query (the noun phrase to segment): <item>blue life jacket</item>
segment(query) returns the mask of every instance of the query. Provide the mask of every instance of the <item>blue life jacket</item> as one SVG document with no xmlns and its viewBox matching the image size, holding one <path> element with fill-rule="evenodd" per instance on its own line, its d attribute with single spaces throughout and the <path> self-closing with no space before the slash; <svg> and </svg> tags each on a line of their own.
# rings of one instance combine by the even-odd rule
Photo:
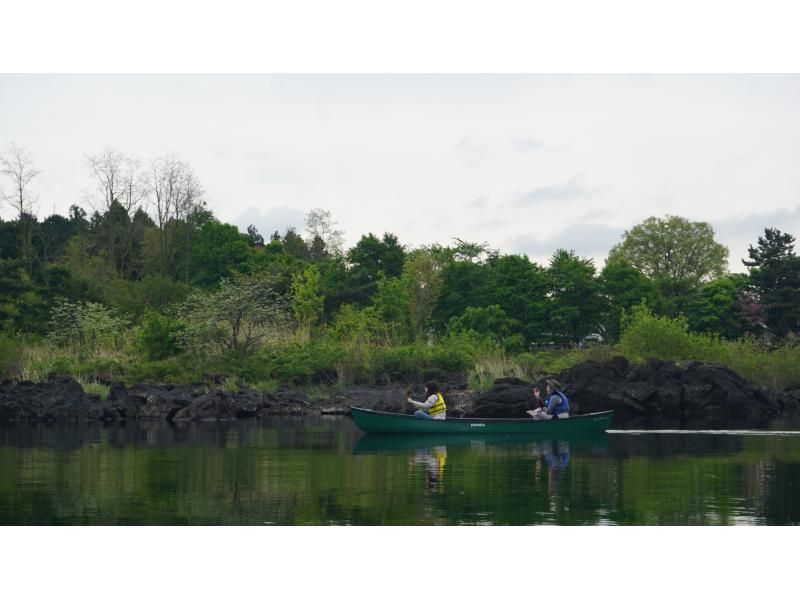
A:
<svg viewBox="0 0 800 598">
<path fill-rule="evenodd" d="M 569 402 L 567 396 L 561 391 L 556 390 L 549 395 L 545 401 L 545 408 L 549 405 L 550 400 L 553 395 L 556 394 L 561 397 L 561 403 L 553 410 L 552 414 L 556 415 L 569 412 Z"/>
</svg>

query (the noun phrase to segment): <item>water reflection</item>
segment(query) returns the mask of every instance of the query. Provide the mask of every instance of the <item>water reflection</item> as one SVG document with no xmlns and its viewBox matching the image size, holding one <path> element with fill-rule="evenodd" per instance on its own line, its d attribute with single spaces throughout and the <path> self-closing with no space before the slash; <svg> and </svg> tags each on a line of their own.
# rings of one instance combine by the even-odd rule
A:
<svg viewBox="0 0 800 598">
<path fill-rule="evenodd" d="M 425 477 L 426 483 L 425 488 L 427 492 L 436 493 L 443 491 L 443 487 L 445 468 L 447 457 L 447 447 L 444 445 L 432 447 L 428 449 L 416 449 L 410 461 L 410 467 L 412 468 L 417 465 L 423 465 L 425 469 Z"/>
<path fill-rule="evenodd" d="M 671 524 L 800 524 L 800 436 L 716 434 L 601 434 L 593 437 L 534 439 L 515 436 L 363 436 L 348 418 L 283 418 L 264 421 L 170 425 L 160 422 L 131 425 L 17 425 L 0 427 L 0 524 L 370 524 Z"/>
</svg>

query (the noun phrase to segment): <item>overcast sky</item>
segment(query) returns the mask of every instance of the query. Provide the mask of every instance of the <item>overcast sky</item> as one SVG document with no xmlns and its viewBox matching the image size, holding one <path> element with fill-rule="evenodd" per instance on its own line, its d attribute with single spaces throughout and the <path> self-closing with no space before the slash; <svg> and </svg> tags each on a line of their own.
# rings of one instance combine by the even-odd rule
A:
<svg viewBox="0 0 800 598">
<path fill-rule="evenodd" d="M 35 182 L 40 218 L 56 211 L 65 215 L 71 203 L 86 205 L 85 192 L 91 185 L 83 158 L 110 145 L 145 160 L 170 152 L 191 163 L 205 188 L 208 205 L 220 219 L 245 228 L 253 223 L 265 236 L 292 225 L 302 232 L 305 212 L 315 207 L 331 210 L 350 247 L 362 234 L 392 232 L 405 244 L 450 243 L 454 237 L 486 244 L 503 252 L 525 253 L 543 265 L 557 248 L 570 248 L 601 266 L 609 249 L 620 240 L 623 231 L 648 217 L 674 214 L 711 223 L 731 253 L 730 270 L 742 271 L 741 257 L 768 225 L 800 237 L 800 76 L 603 76 L 433 76 L 262 76 L 0 75 L 0 144 L 14 141 L 28 150 L 43 173 Z M 9 207 L 0 216 L 13 218 Z"/>
</svg>

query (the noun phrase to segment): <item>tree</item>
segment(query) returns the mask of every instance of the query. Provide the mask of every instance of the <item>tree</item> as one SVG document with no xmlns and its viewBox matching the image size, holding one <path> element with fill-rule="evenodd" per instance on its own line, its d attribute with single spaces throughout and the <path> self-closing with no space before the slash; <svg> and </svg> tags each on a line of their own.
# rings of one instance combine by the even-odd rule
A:
<svg viewBox="0 0 800 598">
<path fill-rule="evenodd" d="M 67 242 L 74 232 L 74 229 L 70 220 L 58 214 L 52 214 L 45 219 L 37 228 L 34 233 L 33 241 L 38 251 L 40 259 L 44 262 L 49 262 L 62 253 Z"/>
<path fill-rule="evenodd" d="M 179 226 L 194 216 L 197 221 L 203 219 L 195 217 L 206 209 L 203 200 L 204 190 L 190 166 L 173 155 L 166 155 L 152 161 L 150 166 L 151 172 L 152 206 L 155 222 L 159 230 L 159 247 L 162 275 L 178 273 L 176 244 L 180 240 L 183 244 L 183 261 L 184 279 L 188 281 L 191 252 L 192 236 L 198 227 L 194 226 Z"/>
<path fill-rule="evenodd" d="M 628 311 L 634 306 L 643 302 L 652 310 L 658 313 L 662 311 L 662 299 L 655 284 L 624 258 L 608 259 L 598 279 L 600 293 L 604 300 L 602 315 L 602 327 L 605 340 L 609 342 L 615 342 L 619 340 L 621 332 L 621 319 L 623 312 Z"/>
<path fill-rule="evenodd" d="M 119 275 L 124 278 L 132 278 L 140 273 L 135 272 L 134 263 L 137 259 L 144 232 L 142 225 L 152 225 L 144 211 L 150 190 L 150 181 L 139 160 L 114 148 L 108 147 L 98 154 L 85 156 L 85 162 L 96 188 L 89 198 L 89 202 L 101 218 L 102 223 L 96 232 L 96 240 L 98 251 L 106 255 L 113 264 Z"/>
<path fill-rule="evenodd" d="M 248 241 L 251 247 L 264 247 L 264 239 L 255 226 L 251 224 L 247 228 L 247 233 Z"/>
<path fill-rule="evenodd" d="M 623 234 L 623 242 L 613 247 L 609 255 L 609 260 L 620 257 L 626 259 L 644 274 L 653 280 L 664 279 L 696 285 L 703 281 L 723 275 L 726 271 L 728 249 L 714 240 L 714 231 L 709 224 L 702 222 L 692 222 L 679 216 L 668 216 L 664 219 L 650 217 Z"/>
<path fill-rule="evenodd" d="M 397 341 L 406 342 L 413 340 L 413 330 L 408 307 L 410 303 L 409 288 L 404 279 L 400 277 L 388 278 L 382 277 L 377 282 L 377 289 L 372 298 L 372 306 L 377 316 L 384 322 L 392 337 Z"/>
<path fill-rule="evenodd" d="M 136 210 L 144 205 L 149 191 L 149 182 L 139 160 L 114 148 L 108 147 L 99 154 L 85 157 L 85 161 L 96 186 L 96 193 L 89 199 L 95 210 L 109 209 L 115 203 L 119 204 L 131 219 Z"/>
<path fill-rule="evenodd" d="M 488 265 L 471 261 L 454 260 L 447 263 L 443 271 L 443 283 L 441 292 L 432 315 L 432 321 L 438 330 L 443 331 L 452 318 L 461 316 L 468 307 L 487 307 L 496 289 L 488 283 L 492 272 Z"/>
<path fill-rule="evenodd" d="M 795 237 L 767 227 L 763 237 L 758 237 L 757 247 L 749 246 L 748 253 L 751 260 L 743 260 L 744 265 L 748 266 L 751 285 L 756 291 L 762 307 L 765 322 L 774 335 L 783 336 L 789 333 L 800 334 L 800 258 L 794 254 Z"/>
<path fill-rule="evenodd" d="M 11 142 L 0 155 L 0 172 L 11 181 L 11 191 L 6 191 L 0 187 L 0 197 L 14 209 L 17 213 L 20 226 L 19 231 L 21 254 L 26 270 L 30 275 L 32 267 L 32 258 L 33 210 L 36 200 L 29 187 L 34 178 L 42 172 L 35 168 L 32 156 L 21 147 Z"/>
<path fill-rule="evenodd" d="M 294 275 L 292 285 L 292 308 L 298 327 L 298 337 L 301 343 L 307 343 L 310 339 L 312 326 L 318 321 L 321 316 L 324 304 L 324 298 L 320 293 L 320 272 L 314 265 L 307 265 L 302 272 Z"/>
<path fill-rule="evenodd" d="M 283 334 L 288 318 L 288 305 L 284 298 L 276 293 L 269 279 L 257 277 L 245 277 L 234 279 L 223 279 L 216 291 L 195 291 L 179 309 L 179 313 L 185 324 L 185 329 L 180 333 L 179 342 L 182 347 L 192 349 L 203 355 L 215 350 L 230 351 L 246 357 L 269 337 Z"/>
<path fill-rule="evenodd" d="M 49 330 L 48 337 L 55 342 L 62 345 L 75 344 L 80 354 L 93 354 L 100 348 L 110 343 L 115 343 L 129 324 L 125 320 L 117 315 L 114 310 L 100 304 L 89 302 L 73 303 L 61 298 L 52 309 L 50 321 L 48 325 Z"/>
<path fill-rule="evenodd" d="M 343 241 L 343 231 L 336 229 L 337 222 L 333 221 L 331 212 L 326 210 L 318 209 L 312 209 L 306 216 L 306 229 L 308 246 L 311 246 L 315 238 L 321 239 L 325 247 L 329 253 L 337 255 L 342 253 Z"/>
<path fill-rule="evenodd" d="M 247 236 L 240 233 L 236 226 L 228 224 L 223 224 L 213 219 L 201 227 L 192 246 L 192 270 L 191 277 L 194 282 L 202 286 L 210 286 L 215 284 L 221 279 L 246 270 L 250 254 L 249 244 Z"/>
<path fill-rule="evenodd" d="M 590 333 L 598 330 L 603 306 L 598 284 L 595 278 L 595 269 L 592 259 L 577 257 L 573 251 L 558 249 L 551 258 L 548 270 L 549 294 L 551 301 L 549 322 L 552 332 L 562 338 L 566 337 L 576 344 Z"/>
<path fill-rule="evenodd" d="M 448 326 L 449 330 L 453 332 L 473 331 L 490 339 L 497 346 L 512 351 L 517 351 L 524 348 L 524 339 L 520 332 L 521 326 L 519 321 L 508 316 L 504 310 L 498 305 L 491 305 L 487 307 L 467 307 L 462 316 L 452 318 Z"/>
<path fill-rule="evenodd" d="M 287 253 L 299 259 L 306 261 L 310 260 L 310 254 L 309 249 L 305 242 L 300 235 L 297 234 L 293 227 L 289 227 L 285 233 L 282 242 Z"/>
<path fill-rule="evenodd" d="M 402 277 L 407 290 L 408 304 L 408 311 L 414 336 L 420 338 L 425 332 L 425 325 L 431 315 L 442 288 L 442 273 L 443 265 L 430 250 L 420 249 L 410 253 L 405 262 Z"/>
<path fill-rule="evenodd" d="M 505 313 L 521 322 L 522 332 L 527 344 L 538 341 L 551 332 L 548 323 L 549 301 L 547 295 L 549 288 L 549 282 L 547 272 L 537 264 L 531 262 L 526 255 L 504 255 L 502 256 L 490 256 L 487 263 L 489 270 L 481 304 L 485 306 L 495 304 L 500 306 Z"/>
<path fill-rule="evenodd" d="M 751 260 L 742 260 L 742 263 L 749 268 L 759 268 L 779 264 L 788 258 L 795 256 L 794 248 L 795 238 L 789 234 L 773 228 L 766 228 L 763 237 L 759 236 L 756 247 L 748 245 L 748 254 Z"/>
<path fill-rule="evenodd" d="M 361 237 L 357 244 L 347 252 L 347 261 L 350 267 L 349 274 L 355 302 L 360 305 L 366 305 L 375 291 L 378 280 L 382 278 L 394 278 L 402 274 L 405 257 L 405 251 L 395 235 L 386 232 L 381 240 L 371 233 Z"/>
<path fill-rule="evenodd" d="M 746 277 L 740 274 L 733 274 L 710 281 L 701 285 L 686 307 L 685 313 L 690 329 L 695 332 L 701 332 L 715 334 L 725 338 L 732 339 L 741 335 L 745 326 L 742 325 L 738 307 L 739 303 L 739 290 L 747 285 Z"/>
</svg>

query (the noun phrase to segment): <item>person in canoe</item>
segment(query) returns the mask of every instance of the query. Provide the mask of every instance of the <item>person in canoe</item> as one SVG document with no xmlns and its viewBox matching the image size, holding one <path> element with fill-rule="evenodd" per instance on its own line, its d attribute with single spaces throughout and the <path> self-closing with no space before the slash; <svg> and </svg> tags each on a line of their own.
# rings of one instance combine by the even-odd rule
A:
<svg viewBox="0 0 800 598">
<path fill-rule="evenodd" d="M 570 409 L 568 397 L 560 390 L 561 384 L 556 380 L 552 378 L 546 381 L 546 397 L 543 402 L 538 387 L 534 387 L 533 392 L 535 397 L 540 404 L 539 408 L 532 410 L 526 412 L 536 420 L 547 420 L 568 418 Z"/>
<path fill-rule="evenodd" d="M 407 401 L 412 405 L 418 408 L 413 415 L 419 419 L 433 419 L 442 420 L 446 419 L 446 414 L 447 408 L 442 394 L 438 386 L 435 382 L 429 382 L 425 384 L 424 396 L 428 398 L 423 402 L 414 401 L 411 397 L 407 397 Z"/>
</svg>

